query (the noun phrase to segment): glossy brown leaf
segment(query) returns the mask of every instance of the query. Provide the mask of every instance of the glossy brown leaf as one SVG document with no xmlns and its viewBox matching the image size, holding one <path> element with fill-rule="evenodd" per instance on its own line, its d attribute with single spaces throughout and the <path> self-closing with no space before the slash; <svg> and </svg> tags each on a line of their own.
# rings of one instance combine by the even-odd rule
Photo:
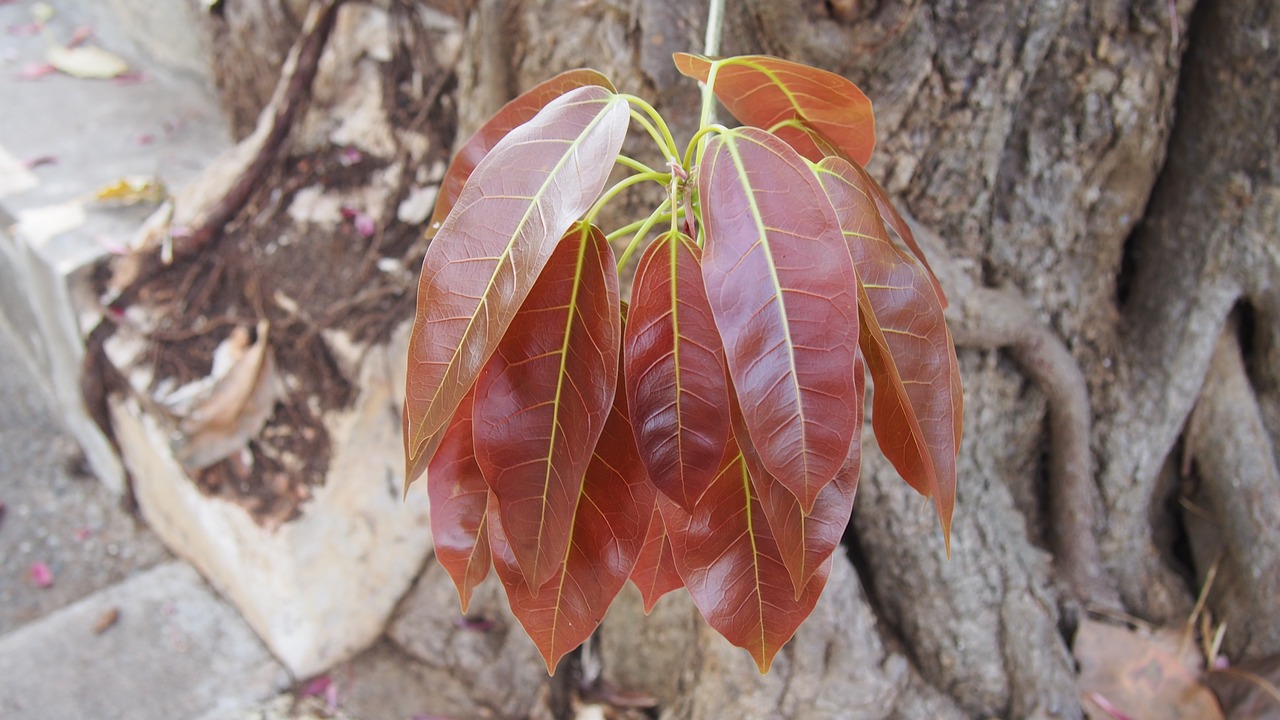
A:
<svg viewBox="0 0 1280 720">
<path fill-rule="evenodd" d="M 638 267 L 632 294 L 631 320 L 624 338 L 628 398 L 641 457 L 656 488 L 690 511 L 715 476 L 729 435 L 729 419 L 724 410 L 728 401 L 723 350 L 707 298 L 700 267 L 700 250 L 682 233 L 666 233 L 646 249 Z"/>
<path fill-rule="evenodd" d="M 599 194 L 610 172 L 628 126 L 629 110 L 626 101 L 602 87 L 591 86 L 572 90 L 548 104 L 531 120 L 506 135 L 479 164 L 425 255 L 419 286 L 415 322 L 410 339 L 406 388 L 406 470 L 420 468 L 438 442 L 438 436 L 492 353 L 562 235 L 586 211 Z M 406 475 L 406 484 L 417 478 Z"/>
<path fill-rule="evenodd" d="M 547 582 L 563 562 L 584 477 L 614 400 L 619 365 L 620 331 L 618 288 L 612 250 L 598 228 L 579 226 L 565 236 L 545 267 L 477 383 L 473 427 L 477 462 L 496 499 L 504 528 L 523 576 L 535 590 Z"/>
<path fill-rule="evenodd" d="M 796 496 L 805 512 L 811 511 L 819 492 L 844 464 L 857 422 L 858 407 L 853 372 L 858 341 L 857 278 L 833 207 L 812 171 L 795 151 L 775 137 L 755 128 L 741 128 L 720 134 L 708 143 L 698 180 L 707 238 L 702 271 L 714 317 L 724 345 L 728 366 L 749 434 L 766 470 L 786 485 Z"/>
<path fill-rule="evenodd" d="M 464 399 L 443 436 L 439 450 L 429 465 L 427 482 L 430 505 L 430 519 L 436 557 L 451 577 L 458 591 L 462 612 L 467 612 L 472 591 L 487 575 L 492 560 L 485 524 L 488 488 L 476 461 L 472 437 L 472 417 L 473 393 L 469 393 Z"/>
<path fill-rule="evenodd" d="M 683 587 L 683 582 L 675 566 L 670 541 L 659 508 L 655 503 L 647 534 L 630 578 L 640 591 L 643 600 L 645 613 L 650 613 L 658 600 L 667 593 Z"/>
<path fill-rule="evenodd" d="M 779 548 L 781 558 L 788 571 L 797 599 L 804 590 L 809 579 L 833 553 L 838 546 L 850 519 L 858 483 L 861 461 L 861 435 L 862 413 L 858 413 L 858 425 L 845 464 L 830 483 L 820 492 L 811 513 L 807 515 L 802 512 L 794 496 L 786 487 L 763 468 L 741 425 L 741 419 L 734 407 L 735 434 L 765 515 L 768 519 Z M 863 360 L 859 354 L 854 373 L 857 397 L 863 397 L 865 386 L 865 370 Z"/>
<path fill-rule="evenodd" d="M 602 74 L 592 69 L 576 69 L 564 72 L 539 84 L 507 103 L 484 124 L 458 151 L 444 175 L 440 185 L 432 218 L 428 225 L 428 234 L 437 232 L 459 197 L 466 182 L 480 162 L 500 140 L 517 127 L 531 119 L 551 101 L 569 91 L 580 87 L 599 86 L 615 92 L 614 85 Z"/>
<path fill-rule="evenodd" d="M 782 59 L 758 55 L 725 58 L 713 61 L 698 55 L 676 53 L 673 58 L 679 71 L 686 76 L 707 82 L 714 63 L 716 70 L 713 91 L 722 104 L 741 122 L 767 130 L 787 120 L 797 120 L 802 127 L 786 126 L 777 128 L 775 134 L 797 150 L 802 155 L 815 162 L 830 153 L 825 147 L 833 147 L 863 165 L 869 160 L 875 145 L 875 126 L 871 100 L 850 81 L 839 75 Z"/>
<path fill-rule="evenodd" d="M 710 625 L 733 644 L 749 651 L 762 673 L 767 672 L 777 651 L 791 638 L 800 624 L 812 611 L 830 573 L 830 558 L 813 573 L 797 598 L 772 529 L 754 489 L 742 455 L 732 438 L 717 478 L 691 514 L 663 496 L 658 498 L 678 570 L 697 607 Z"/>
<path fill-rule="evenodd" d="M 620 377 L 614 405 L 592 457 L 572 519 L 572 540 L 551 578 L 534 592 L 516 561 L 514 549 L 501 520 L 491 521 L 489 530 L 497 573 L 506 588 L 512 610 L 540 650 L 551 673 L 562 656 L 582 643 L 598 626 L 610 604 L 633 571 L 651 523 L 656 495 L 641 464 L 626 409 L 626 397 Z M 491 494 L 490 516 L 496 515 L 496 501 Z"/>
<path fill-rule="evenodd" d="M 842 158 L 826 158 L 818 165 L 819 175 L 839 216 L 859 275 L 859 304 L 862 317 L 861 347 L 874 383 L 873 427 L 881 449 L 905 480 L 922 495 L 933 498 L 948 542 L 956 494 L 955 460 L 960 440 L 962 412 L 957 358 L 940 302 L 932 290 L 928 274 L 915 260 L 892 243 L 879 215 L 873 194 L 863 173 Z"/>
</svg>

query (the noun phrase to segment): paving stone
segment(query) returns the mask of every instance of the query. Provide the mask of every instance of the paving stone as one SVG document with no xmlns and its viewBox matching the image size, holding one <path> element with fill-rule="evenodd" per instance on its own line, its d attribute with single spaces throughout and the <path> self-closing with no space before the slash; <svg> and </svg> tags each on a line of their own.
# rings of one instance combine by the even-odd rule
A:
<svg viewBox="0 0 1280 720">
<path fill-rule="evenodd" d="M 247 707 L 275 694 L 289 682 L 289 676 L 238 615 L 207 586 L 190 566 L 175 561 L 139 574 L 0 638 L 0 717 L 28 720 L 64 720 L 76 718 L 147 720 L 172 720 Z"/>
</svg>

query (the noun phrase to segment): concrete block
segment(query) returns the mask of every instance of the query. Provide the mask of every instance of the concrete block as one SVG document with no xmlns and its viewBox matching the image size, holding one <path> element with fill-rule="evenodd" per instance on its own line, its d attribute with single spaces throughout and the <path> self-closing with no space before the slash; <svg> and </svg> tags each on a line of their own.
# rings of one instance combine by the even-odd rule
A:
<svg viewBox="0 0 1280 720">
<path fill-rule="evenodd" d="M 115 495 L 124 492 L 123 468 L 112 446 L 86 412 L 80 388 L 81 366 L 85 353 L 77 308 L 90 307 L 87 277 L 90 264 L 104 251 L 100 245 L 89 247 L 82 237 L 64 232 L 84 223 L 84 210 L 74 203 L 22 213 L 22 220 L 12 226 L 12 234 L 0 226 L 0 323 L 18 342 L 18 355 L 28 364 L 33 375 L 42 380 L 42 387 L 60 419 L 83 450 L 91 469 Z"/>
<path fill-rule="evenodd" d="M 157 720 L 200 717 L 215 712 L 228 713 L 257 704 L 286 686 L 290 679 L 283 667 L 273 659 L 242 619 L 206 585 L 189 565 L 175 561 L 136 575 L 0 638 L 0 717 L 28 720 L 64 720 L 70 718 Z M 113 624 L 106 625 L 112 614 L 117 618 Z"/>
<path fill-rule="evenodd" d="M 262 526 L 239 504 L 203 494 L 185 473 L 170 447 L 171 430 L 133 399 L 115 401 L 112 410 L 115 430 L 142 514 L 171 550 L 190 561 L 237 607 L 270 648 L 299 677 L 308 677 L 356 654 L 380 635 L 389 616 L 431 551 L 427 496 L 420 483 L 402 500 L 403 470 L 400 421 L 409 325 L 405 324 L 387 345 L 352 349 L 350 357 L 359 359 L 353 382 L 360 391 L 351 409 L 325 417 L 332 455 L 328 474 L 297 517 L 274 529 Z"/>
<path fill-rule="evenodd" d="M 192 73 L 173 73 L 125 47 L 125 33 L 141 34 L 142 19 L 125 20 L 127 5 L 138 17 L 147 13 L 170 28 L 167 42 L 195 54 L 191 40 L 200 28 L 181 19 L 182 13 L 195 18 L 194 0 L 177 3 L 144 3 L 137 0 L 113 0 L 109 3 L 58 3 L 46 35 L 6 37 L 6 50 L 20 63 L 43 62 L 50 38 L 69 38 L 79 25 L 93 26 L 96 45 L 127 55 L 133 69 L 147 73 L 147 80 L 127 87 L 55 74 L 35 82 L 21 79 L 18 73 L 0 73 L 0 93 L 6 110 L 0 113 L 0 324 L 18 339 L 18 355 L 33 369 L 58 416 L 81 446 L 93 471 L 118 495 L 123 489 L 123 471 L 108 442 L 85 412 L 79 386 L 84 330 L 96 324 L 96 299 L 87 282 L 91 266 L 113 246 L 127 245 L 150 208 L 99 205 L 89 201 L 96 189 L 124 176 L 154 176 L 171 188 L 180 187 L 230 143 L 229 134 L 208 82 L 192 80 Z M 30 21 L 30 3 L 0 4 L 0 27 Z M 30 170 L 21 160 L 44 157 L 51 161 Z"/>
</svg>

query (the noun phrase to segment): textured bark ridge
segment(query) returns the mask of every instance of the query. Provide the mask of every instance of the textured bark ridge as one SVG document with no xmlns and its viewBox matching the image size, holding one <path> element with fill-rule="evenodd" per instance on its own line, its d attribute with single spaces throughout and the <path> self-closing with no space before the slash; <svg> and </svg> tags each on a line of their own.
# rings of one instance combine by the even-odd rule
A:
<svg viewBox="0 0 1280 720">
<path fill-rule="evenodd" d="M 967 407 L 951 561 L 947 561 L 929 507 L 903 487 L 883 458 L 868 452 L 851 530 L 817 610 L 765 678 L 703 625 L 686 599 L 664 599 L 647 619 L 631 590 L 616 602 L 578 673 L 557 674 L 556 680 L 644 692 L 657 700 L 661 717 L 1082 717 L 1069 643 L 1081 611 L 1104 607 L 1160 624 L 1184 620 L 1211 568 L 1219 568 L 1208 608 L 1227 625 L 1225 648 L 1232 660 L 1280 652 L 1280 617 L 1273 611 L 1280 578 L 1277 455 L 1280 439 L 1280 192 L 1280 15 L 1272 0 L 1185 0 L 1175 2 L 926 0 L 748 0 L 729 4 L 723 54 L 766 52 L 838 72 L 857 82 L 876 103 L 879 144 L 869 168 L 917 223 L 953 305 L 947 316 L 960 346 Z M 705 7 L 689 2 L 583 3 L 572 0 L 434 0 L 415 15 L 392 1 L 388 14 L 457 27 L 435 47 L 404 46 L 449 70 L 440 112 L 456 116 L 458 142 L 515 93 L 570 67 L 595 66 L 624 91 L 651 97 L 684 137 L 696 119 L 698 90 L 670 66 L 670 52 L 701 49 Z M 256 13 L 295 34 L 304 13 L 286 1 L 226 2 L 217 31 L 253 52 L 254 62 L 224 67 L 222 83 L 233 118 L 262 108 L 269 96 L 252 79 L 280 63 L 289 44 L 252 19 Z M 381 108 L 391 125 L 407 111 L 391 103 Z M 360 49 L 331 47 L 324 63 Z"/>
</svg>

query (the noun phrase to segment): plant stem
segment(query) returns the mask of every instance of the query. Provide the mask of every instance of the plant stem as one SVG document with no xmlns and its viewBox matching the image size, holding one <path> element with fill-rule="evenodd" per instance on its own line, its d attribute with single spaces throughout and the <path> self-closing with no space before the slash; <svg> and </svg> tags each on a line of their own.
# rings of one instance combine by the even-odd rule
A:
<svg viewBox="0 0 1280 720">
<path fill-rule="evenodd" d="M 707 80 L 702 89 L 702 111 L 700 128 L 715 123 L 714 97 L 713 88 L 716 71 L 715 56 L 719 54 L 723 29 L 724 9 L 724 0 L 708 0 L 708 16 L 704 44 L 704 55 L 713 60 L 712 68 Z"/>
<path fill-rule="evenodd" d="M 643 172 L 626 177 L 604 192 L 601 196 L 592 206 L 584 218 L 587 223 L 593 224 L 596 217 L 606 204 L 619 194 L 631 186 L 648 181 L 656 182 L 665 188 L 671 177 L 670 173 L 650 172 Z"/>
<path fill-rule="evenodd" d="M 624 155 L 619 155 L 615 160 L 615 162 L 643 174 L 646 173 L 657 173 L 657 171 L 642 163 Z"/>
<path fill-rule="evenodd" d="M 633 233 L 637 230 L 642 227 L 648 222 L 648 218 L 635 221 L 617 229 L 607 234 L 606 239 L 611 242 L 615 241 L 625 235 Z M 665 214 L 657 219 L 660 223 L 667 215 Z"/>
<path fill-rule="evenodd" d="M 724 5 L 724 0 L 709 0 L 708 17 L 704 43 L 704 54 L 711 58 L 719 54 L 723 27 Z"/>
<path fill-rule="evenodd" d="M 660 141 L 650 126 L 645 126 L 659 146 L 667 160 L 675 162 L 678 158 L 678 149 L 673 136 L 667 124 L 653 106 L 642 98 L 629 94 L 621 95 L 632 107 L 632 116 L 644 125 L 635 110 L 636 106 L 650 117 L 657 129 L 661 131 L 662 138 Z"/>
<path fill-rule="evenodd" d="M 698 152 L 698 162 L 701 163 L 701 154 L 707 136 L 712 133 L 719 133 L 728 130 L 724 126 L 717 124 L 712 124 L 703 127 L 694 135 L 687 147 L 684 156 L 684 166 L 689 169 L 695 147 Z"/>
<path fill-rule="evenodd" d="M 667 209 L 672 205 L 669 198 L 663 201 L 654 212 L 643 222 L 617 262 L 617 268 L 619 272 L 628 263 L 631 257 L 638 248 L 643 239 L 647 236 L 655 224 L 665 217 Z"/>
</svg>

